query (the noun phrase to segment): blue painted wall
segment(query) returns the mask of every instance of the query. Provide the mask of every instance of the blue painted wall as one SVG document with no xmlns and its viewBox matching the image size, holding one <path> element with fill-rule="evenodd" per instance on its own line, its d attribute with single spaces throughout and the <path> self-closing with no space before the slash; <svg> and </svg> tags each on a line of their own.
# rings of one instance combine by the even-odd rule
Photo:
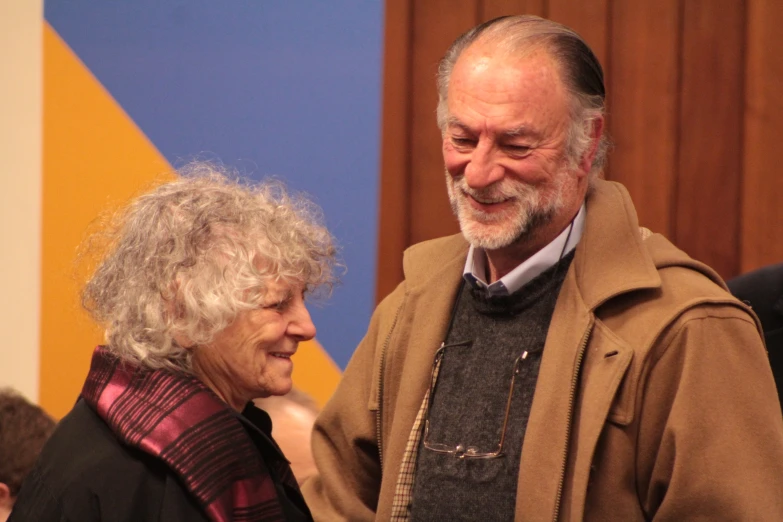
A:
<svg viewBox="0 0 783 522">
<path fill-rule="evenodd" d="M 121 0 L 45 0 L 45 17 L 162 153 L 175 167 L 195 157 L 218 159 L 254 179 L 271 175 L 284 179 L 291 188 L 309 193 L 323 207 L 328 225 L 338 239 L 348 271 L 328 303 L 310 308 L 318 331 L 317 339 L 343 368 L 366 328 L 373 306 L 377 238 L 383 7 L 382 0 Z"/>
</svg>

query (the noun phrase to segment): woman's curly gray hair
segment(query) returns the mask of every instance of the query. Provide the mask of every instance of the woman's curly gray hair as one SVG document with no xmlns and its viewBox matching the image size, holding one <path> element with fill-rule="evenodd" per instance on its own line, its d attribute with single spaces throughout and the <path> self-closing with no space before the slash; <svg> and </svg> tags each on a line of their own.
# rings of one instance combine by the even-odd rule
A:
<svg viewBox="0 0 783 522">
<path fill-rule="evenodd" d="M 185 338 L 195 345 L 208 343 L 241 312 L 259 306 L 270 280 L 300 285 L 308 292 L 321 288 L 330 289 L 335 282 L 336 247 L 332 236 L 323 225 L 320 209 L 305 197 L 290 195 L 278 180 L 253 184 L 236 181 L 222 168 L 209 163 L 194 163 L 181 170 L 176 180 L 163 184 L 136 199 L 115 217 L 108 231 L 109 251 L 82 291 L 82 303 L 95 319 L 105 326 L 108 345 L 121 359 L 155 369 L 164 368 L 191 371 L 190 350 L 174 341 Z"/>
</svg>

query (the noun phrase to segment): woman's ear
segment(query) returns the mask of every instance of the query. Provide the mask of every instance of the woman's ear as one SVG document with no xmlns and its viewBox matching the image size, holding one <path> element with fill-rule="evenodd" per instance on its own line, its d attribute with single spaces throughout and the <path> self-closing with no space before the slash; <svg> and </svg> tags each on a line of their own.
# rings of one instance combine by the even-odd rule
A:
<svg viewBox="0 0 783 522">
<path fill-rule="evenodd" d="M 182 348 L 187 350 L 191 349 L 195 347 L 195 343 L 186 335 L 182 333 L 175 333 L 172 337 L 175 343 Z"/>
<path fill-rule="evenodd" d="M 167 292 L 161 292 L 164 309 L 169 326 L 173 330 L 172 339 L 178 346 L 185 349 L 189 349 L 194 348 L 195 344 L 190 337 L 173 327 L 185 314 L 179 295 L 180 280 L 178 278 L 170 284 Z"/>
</svg>

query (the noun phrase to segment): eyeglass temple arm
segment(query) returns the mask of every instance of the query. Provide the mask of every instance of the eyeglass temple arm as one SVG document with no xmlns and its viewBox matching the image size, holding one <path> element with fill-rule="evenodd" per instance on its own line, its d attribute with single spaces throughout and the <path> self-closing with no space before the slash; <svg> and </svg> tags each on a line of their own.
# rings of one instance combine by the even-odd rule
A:
<svg viewBox="0 0 783 522">
<path fill-rule="evenodd" d="M 502 428 L 500 442 L 498 448 L 498 452 L 502 451 L 505 437 L 512 399 L 515 378 L 519 371 L 522 361 L 525 360 L 528 355 L 528 351 L 526 350 L 516 359 L 510 383 L 509 391 L 504 416 L 504 422 Z"/>
</svg>

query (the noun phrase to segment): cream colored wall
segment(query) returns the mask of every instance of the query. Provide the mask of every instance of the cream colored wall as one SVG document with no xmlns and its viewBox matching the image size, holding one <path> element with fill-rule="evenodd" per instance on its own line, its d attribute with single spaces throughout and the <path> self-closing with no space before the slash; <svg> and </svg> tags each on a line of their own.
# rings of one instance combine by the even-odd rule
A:
<svg viewBox="0 0 783 522">
<path fill-rule="evenodd" d="M 42 138 L 42 48 L 43 0 L 1 0 L 0 8 L 0 292 L 0 386 L 12 386 L 34 401 L 38 401 L 39 385 L 39 346 L 41 223 Z"/>
</svg>

